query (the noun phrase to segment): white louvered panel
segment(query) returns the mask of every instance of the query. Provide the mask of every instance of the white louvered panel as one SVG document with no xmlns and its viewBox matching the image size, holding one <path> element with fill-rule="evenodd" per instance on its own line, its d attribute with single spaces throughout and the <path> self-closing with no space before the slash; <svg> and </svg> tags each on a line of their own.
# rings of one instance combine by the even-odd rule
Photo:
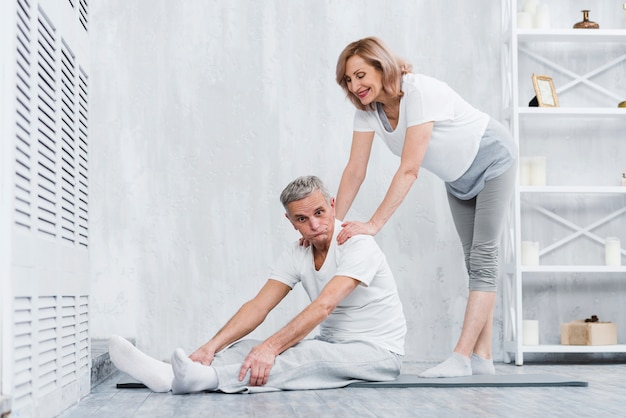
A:
<svg viewBox="0 0 626 418">
<path fill-rule="evenodd" d="M 77 184 L 78 198 L 77 202 L 78 208 L 78 241 L 80 245 L 86 248 L 88 247 L 88 143 L 88 79 L 87 74 L 79 67 L 78 90 L 78 140 L 77 144 L 78 148 L 77 159 L 78 163 L 77 174 Z"/>
<path fill-rule="evenodd" d="M 28 229 L 32 228 L 32 199 L 30 191 L 31 189 L 31 160 L 28 147 L 23 144 L 18 144 L 16 147 L 15 198 L 15 225 Z"/>
<path fill-rule="evenodd" d="M 61 387 L 76 381 L 77 361 L 78 348 L 77 339 L 77 331 L 78 319 L 76 301 L 76 297 L 70 296 L 62 296 L 61 317 L 61 325 L 60 377 Z"/>
<path fill-rule="evenodd" d="M 33 331 L 33 317 L 30 297 L 20 297 L 14 299 L 14 337 L 13 342 L 14 350 L 13 367 L 14 389 L 13 393 L 14 401 L 14 408 L 16 409 L 32 401 L 33 397 L 33 355 L 32 351 Z"/>
<path fill-rule="evenodd" d="M 54 173 L 52 166 L 46 165 L 40 161 L 39 164 L 38 182 L 36 191 L 37 195 L 37 227 L 38 231 L 56 237 L 56 197 Z"/>
<path fill-rule="evenodd" d="M 43 13 L 39 13 L 37 21 L 37 42 L 38 46 L 37 57 L 37 144 L 38 148 L 37 181 L 37 230 L 55 238 L 57 234 L 57 223 L 56 158 L 56 76 L 55 39 L 54 28 Z"/>
<path fill-rule="evenodd" d="M 84 30 L 88 32 L 88 20 L 89 22 L 88 13 L 88 0 L 68 0 L 68 2 L 76 12 L 80 23 Z"/>
<path fill-rule="evenodd" d="M 13 234 L 11 239 L 13 271 L 13 320 L 12 334 L 7 343 L 12 346 L 12 363 L 6 368 L 11 372 L 10 390 L 16 416 L 52 417 L 56 415 L 90 391 L 90 367 L 88 305 L 88 90 L 88 74 L 81 65 L 88 69 L 87 3 L 73 0 L 74 10 L 61 0 L 0 0 L 14 2 L 15 6 L 15 134 L 10 140 L 14 158 Z"/>
<path fill-rule="evenodd" d="M 77 140 L 77 71 L 74 57 L 68 46 L 63 41 L 61 51 L 61 108 L 60 173 L 60 189 L 61 199 L 60 203 L 61 209 L 60 217 L 61 237 L 73 244 L 76 240 L 77 231 L 76 222 L 77 215 L 76 194 L 76 178 L 77 164 L 76 160 L 77 148 L 76 144 Z"/>
<path fill-rule="evenodd" d="M 86 31 L 88 31 L 89 16 L 88 11 L 88 1 L 86 0 L 79 0 L 79 20 L 82 26 L 85 30 Z"/>
<path fill-rule="evenodd" d="M 16 138 L 15 191 L 14 216 L 15 224 L 23 228 L 30 229 L 32 225 L 32 196 L 31 192 L 32 170 L 32 116 L 31 105 L 32 101 L 31 68 L 32 57 L 31 50 L 32 35 L 30 28 L 30 7 L 25 0 L 17 0 L 17 6 L 16 73 Z"/>
<path fill-rule="evenodd" d="M 57 310 L 55 297 L 39 297 L 38 319 L 37 350 L 37 360 L 36 381 L 37 397 L 41 397 L 41 395 L 53 391 L 56 386 L 57 380 L 57 376 L 56 371 L 58 366 L 57 361 Z"/>
<path fill-rule="evenodd" d="M 82 372 L 89 372 L 90 368 L 89 334 L 89 311 L 88 296 L 84 295 L 78 298 L 78 303 L 77 312 L 78 316 L 77 321 L 77 367 L 79 374 Z"/>
<path fill-rule="evenodd" d="M 40 397 L 44 394 L 52 392 L 58 385 L 57 379 L 58 359 L 58 345 L 57 338 L 59 330 L 58 327 L 58 317 L 57 298 L 54 296 L 43 296 L 38 299 L 39 305 L 37 311 L 38 320 L 37 349 L 37 396 Z"/>
<path fill-rule="evenodd" d="M 16 409 L 55 394 L 64 387 L 83 384 L 90 374 L 90 364 L 88 326 L 88 295 L 80 296 L 53 296 L 37 297 L 37 307 L 32 306 L 30 297 L 14 298 L 14 392 Z"/>
</svg>

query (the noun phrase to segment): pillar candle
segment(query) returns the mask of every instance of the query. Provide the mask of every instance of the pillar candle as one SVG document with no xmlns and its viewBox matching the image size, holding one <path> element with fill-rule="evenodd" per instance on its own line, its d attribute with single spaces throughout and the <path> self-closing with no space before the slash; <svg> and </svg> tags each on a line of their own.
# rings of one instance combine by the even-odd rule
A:
<svg viewBox="0 0 626 418">
<path fill-rule="evenodd" d="M 522 265 L 535 266 L 539 265 L 539 243 L 531 241 L 522 241 L 521 246 L 521 261 Z"/>
<path fill-rule="evenodd" d="M 528 12 L 518 12 L 517 15 L 517 27 L 520 29 L 528 29 L 533 27 L 533 14 L 532 14 Z"/>
<path fill-rule="evenodd" d="M 546 29 L 551 27 L 550 20 L 550 16 L 549 5 L 542 4 L 537 6 L 536 12 L 534 16 L 534 28 Z"/>
<path fill-rule="evenodd" d="M 526 186 L 530 185 L 530 158 L 528 157 L 521 157 L 520 159 L 519 176 L 519 181 L 521 186 Z"/>
<path fill-rule="evenodd" d="M 608 266 L 621 266 L 621 248 L 620 241 L 618 237 L 607 237 L 605 240 L 605 264 Z"/>
<path fill-rule="evenodd" d="M 530 185 L 535 186 L 546 186 L 546 157 L 542 156 L 535 156 L 537 157 L 532 157 L 530 165 Z"/>
<path fill-rule="evenodd" d="M 524 3 L 522 8 L 524 12 L 530 12 L 528 13 L 534 14 L 536 11 L 539 1 L 540 0 L 526 0 Z"/>
<path fill-rule="evenodd" d="M 539 320 L 523 320 L 522 337 L 523 345 L 527 346 L 530 345 L 539 345 Z"/>
</svg>

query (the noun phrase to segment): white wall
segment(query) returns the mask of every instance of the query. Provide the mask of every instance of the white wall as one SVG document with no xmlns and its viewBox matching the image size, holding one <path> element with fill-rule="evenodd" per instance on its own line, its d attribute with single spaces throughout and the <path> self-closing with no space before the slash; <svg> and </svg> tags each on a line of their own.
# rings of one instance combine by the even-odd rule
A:
<svg viewBox="0 0 626 418">
<path fill-rule="evenodd" d="M 103 0 L 91 2 L 92 75 L 91 84 L 91 194 L 92 338 L 106 337 L 113 333 L 135 338 L 140 348 L 159 358 L 167 358 L 177 345 L 191 350 L 211 337 L 242 302 L 253 296 L 265 279 L 286 238 L 296 239 L 277 198 L 282 189 L 291 179 L 304 174 L 318 174 L 335 192 L 349 151 L 353 109 L 333 80 L 337 55 L 347 43 L 370 34 L 381 37 L 398 53 L 413 62 L 415 70 L 445 80 L 472 104 L 500 118 L 500 4 L 493 1 L 336 1 L 332 0 L 230 1 Z M 441 181 L 423 170 L 417 183 L 397 213 L 377 237 L 395 273 L 409 325 L 406 360 L 434 360 L 446 357 L 453 347 L 460 330 L 467 289 L 460 244 L 455 233 Z M 382 198 L 399 160 L 380 144 L 375 146 L 367 181 L 347 218 L 367 220 Z M 300 290 L 254 335 L 267 336 L 305 305 L 305 298 Z M 501 326 L 498 322 L 494 338 L 497 357 L 500 350 Z"/>
</svg>

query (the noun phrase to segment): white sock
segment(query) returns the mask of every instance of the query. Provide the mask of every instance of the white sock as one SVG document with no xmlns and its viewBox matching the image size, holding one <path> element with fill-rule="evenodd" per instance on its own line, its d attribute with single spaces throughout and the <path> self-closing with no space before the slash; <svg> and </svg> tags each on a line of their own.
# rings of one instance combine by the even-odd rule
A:
<svg viewBox="0 0 626 418">
<path fill-rule="evenodd" d="M 474 353 L 473 353 L 471 357 L 471 366 L 473 375 L 495 375 L 495 368 L 493 363 L 493 359 L 486 359 L 481 357 Z"/>
<path fill-rule="evenodd" d="M 171 388 L 171 383 L 174 375 L 171 365 L 148 356 L 122 337 L 114 335 L 109 338 L 109 355 L 112 362 L 116 368 L 132 377 L 145 385 L 154 392 L 168 392 Z"/>
<path fill-rule="evenodd" d="M 174 374 L 174 378 L 172 382 L 172 392 L 175 394 L 182 394 L 217 389 L 218 383 L 218 379 L 217 374 L 214 368 L 210 366 L 206 366 L 192 360 L 186 355 L 182 349 L 178 348 L 173 353 L 171 359 Z"/>
<path fill-rule="evenodd" d="M 432 368 L 427 370 L 419 375 L 420 377 L 429 378 L 451 377 L 472 376 L 472 369 L 470 359 L 463 356 L 457 353 L 453 352 L 451 356 L 443 362 Z"/>
</svg>

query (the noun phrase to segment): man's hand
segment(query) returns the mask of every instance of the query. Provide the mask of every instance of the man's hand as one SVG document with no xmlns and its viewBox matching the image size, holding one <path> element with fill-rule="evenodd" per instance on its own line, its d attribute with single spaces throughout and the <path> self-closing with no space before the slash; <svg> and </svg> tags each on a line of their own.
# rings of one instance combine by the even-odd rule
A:
<svg viewBox="0 0 626 418">
<path fill-rule="evenodd" d="M 189 357 L 192 361 L 200 363 L 207 366 L 211 365 L 215 355 L 215 351 L 210 348 L 205 344 L 199 348 L 193 353 Z"/>
<path fill-rule="evenodd" d="M 342 224 L 342 229 L 339 233 L 337 237 L 337 241 L 339 245 L 344 243 L 353 236 L 358 235 L 376 235 L 378 229 L 373 225 L 369 222 L 365 223 L 354 221 L 349 221 Z"/>
<path fill-rule="evenodd" d="M 240 370 L 239 377 L 239 381 L 243 381 L 249 369 L 250 371 L 250 375 L 249 386 L 262 386 L 266 384 L 269 378 L 271 368 L 273 367 L 276 356 L 273 351 L 263 343 L 252 349 L 245 359 Z"/>
</svg>

